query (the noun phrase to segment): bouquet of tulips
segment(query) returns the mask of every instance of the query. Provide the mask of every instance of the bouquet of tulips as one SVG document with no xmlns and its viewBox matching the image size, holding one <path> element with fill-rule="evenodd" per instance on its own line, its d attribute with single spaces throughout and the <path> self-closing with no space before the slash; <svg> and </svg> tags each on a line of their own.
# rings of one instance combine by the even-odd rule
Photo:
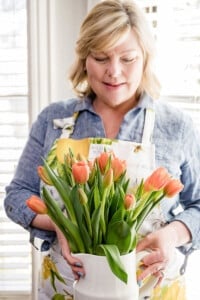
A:
<svg viewBox="0 0 200 300">
<path fill-rule="evenodd" d="M 127 282 L 127 274 L 120 260 L 120 255 L 128 253 L 135 249 L 137 242 L 137 233 L 144 220 L 154 207 L 165 197 L 171 197 L 178 193 L 183 189 L 183 185 L 179 180 L 172 178 L 165 168 L 161 167 L 155 170 L 147 179 L 143 180 L 136 186 L 132 187 L 129 183 L 129 178 L 126 178 L 126 162 L 116 157 L 114 153 L 110 151 L 104 151 L 92 161 L 87 160 L 86 158 L 80 155 L 75 156 L 70 149 L 63 162 L 58 162 L 53 166 L 44 159 L 44 165 L 38 167 L 38 174 L 45 184 L 42 190 L 42 195 L 43 201 L 35 196 L 33 196 L 27 200 L 27 205 L 35 212 L 48 215 L 60 229 L 68 241 L 72 253 L 88 253 L 106 256 L 112 272 L 122 281 Z M 62 201 L 62 205 L 54 199 L 48 189 L 48 185 L 55 187 Z"/>
</svg>

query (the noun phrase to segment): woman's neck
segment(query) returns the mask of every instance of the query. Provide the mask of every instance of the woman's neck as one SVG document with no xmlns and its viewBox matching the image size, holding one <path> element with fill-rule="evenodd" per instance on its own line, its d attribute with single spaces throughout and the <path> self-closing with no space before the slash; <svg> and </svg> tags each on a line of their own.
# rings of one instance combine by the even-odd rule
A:
<svg viewBox="0 0 200 300">
<path fill-rule="evenodd" d="M 107 138 L 111 138 L 113 139 L 117 137 L 121 124 L 123 121 L 124 116 L 129 110 L 135 106 L 136 105 L 129 106 L 131 105 L 122 105 L 114 107 L 111 107 L 102 102 L 98 100 L 94 100 L 93 105 L 94 110 L 101 118 L 104 126 L 105 132 Z"/>
</svg>

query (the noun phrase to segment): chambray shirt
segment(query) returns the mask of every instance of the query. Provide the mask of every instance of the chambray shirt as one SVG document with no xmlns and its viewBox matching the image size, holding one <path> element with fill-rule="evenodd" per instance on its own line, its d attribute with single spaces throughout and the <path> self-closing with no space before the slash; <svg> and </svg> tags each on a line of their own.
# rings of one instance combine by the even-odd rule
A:
<svg viewBox="0 0 200 300">
<path fill-rule="evenodd" d="M 184 185 L 184 189 L 179 196 L 162 202 L 162 207 L 164 215 L 167 221 L 178 220 L 184 223 L 190 229 L 192 236 L 192 247 L 196 249 L 200 247 L 200 136 L 198 131 L 194 129 L 192 120 L 187 114 L 159 100 L 154 101 L 144 93 L 137 106 L 132 109 L 125 115 L 116 138 L 140 143 L 142 138 L 146 108 L 150 108 L 155 110 L 155 123 L 152 140 L 156 148 L 156 167 L 161 166 L 166 167 L 173 177 L 180 179 Z M 55 239 L 55 233 L 34 228 L 30 225 L 35 215 L 25 204 L 26 199 L 33 194 L 40 196 L 40 181 L 37 172 L 37 166 L 42 165 L 42 160 L 47 154 L 55 140 L 61 136 L 61 129 L 53 127 L 53 120 L 71 117 L 74 112 L 79 112 L 75 125 L 74 131 L 71 137 L 75 139 L 90 137 L 105 137 L 105 130 L 100 116 L 94 112 L 91 99 L 87 98 L 83 100 L 73 99 L 52 103 L 41 112 L 32 126 L 28 140 L 20 159 L 14 177 L 11 182 L 6 188 L 5 209 L 9 218 L 30 232 L 30 241 L 33 242 L 34 238 L 37 237 L 43 240 L 41 250 L 47 250 L 51 245 Z"/>
</svg>

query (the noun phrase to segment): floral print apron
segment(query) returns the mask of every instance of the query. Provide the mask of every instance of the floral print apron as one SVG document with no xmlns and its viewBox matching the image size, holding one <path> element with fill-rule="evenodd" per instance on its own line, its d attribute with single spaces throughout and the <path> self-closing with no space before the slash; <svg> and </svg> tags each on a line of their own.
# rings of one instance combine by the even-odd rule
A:
<svg viewBox="0 0 200 300">
<path fill-rule="evenodd" d="M 101 138 L 92 138 L 88 139 L 90 144 L 88 158 L 93 159 L 106 148 L 112 150 L 119 158 L 128 160 L 127 174 L 131 179 L 133 183 L 147 177 L 155 169 L 155 147 L 151 142 L 152 133 L 153 133 L 155 113 L 151 109 L 146 109 L 145 123 L 143 132 L 142 143 L 137 143 L 126 141 L 118 141 Z M 57 241 L 56 240 L 48 253 L 43 256 L 41 266 L 41 270 L 38 294 L 38 300 L 56 300 L 73 299 L 73 287 L 74 277 L 69 266 L 63 258 Z M 172 260 L 165 271 L 165 275 L 160 285 L 153 289 L 149 289 L 148 278 L 143 281 L 140 288 L 140 293 L 139 300 L 143 300 L 147 299 L 154 300 L 186 300 L 185 290 L 184 277 L 180 275 L 180 269 L 183 263 L 183 255 L 177 250 Z M 154 209 L 144 222 L 140 231 L 141 237 L 149 233 L 158 229 L 166 223 L 160 207 Z M 62 133 L 59 139 L 69 139 L 73 131 L 78 114 L 76 112 L 72 117 L 63 119 L 54 119 L 54 128 L 62 128 Z M 138 265 L 138 273 L 142 271 L 139 263 Z M 57 196 L 55 191 L 51 191 L 56 199 Z"/>
</svg>

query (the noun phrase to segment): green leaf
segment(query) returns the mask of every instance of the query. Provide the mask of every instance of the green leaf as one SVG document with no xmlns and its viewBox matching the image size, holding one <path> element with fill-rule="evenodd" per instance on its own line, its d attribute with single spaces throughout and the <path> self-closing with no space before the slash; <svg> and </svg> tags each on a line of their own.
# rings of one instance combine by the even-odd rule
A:
<svg viewBox="0 0 200 300">
<path fill-rule="evenodd" d="M 113 244 L 117 246 L 119 250 L 120 254 L 124 254 L 129 252 L 133 243 L 133 241 L 135 238 L 134 232 L 130 230 L 132 229 L 130 227 L 125 221 L 121 220 L 119 221 L 118 221 L 108 225 L 107 235 L 106 240 L 106 244 Z"/>
<path fill-rule="evenodd" d="M 57 164 L 57 168 L 56 169 L 59 177 L 68 182 L 68 177 L 67 176 L 65 167 L 62 163 L 58 162 Z"/>
<path fill-rule="evenodd" d="M 55 173 L 48 165 L 46 161 L 44 161 L 44 166 L 50 179 L 61 197 L 62 200 L 66 207 L 67 212 L 69 217 L 72 221 L 73 223 L 77 224 L 77 220 L 76 219 L 71 201 L 69 198 L 69 193 L 70 189 L 66 182 L 60 179 Z"/>
<path fill-rule="evenodd" d="M 53 271 L 51 269 L 50 271 L 50 281 L 53 288 L 56 293 L 57 291 L 55 284 L 55 275 Z"/>
<path fill-rule="evenodd" d="M 137 186 L 136 196 L 135 194 L 136 198 L 136 199 L 140 199 L 142 196 L 144 183 L 143 179 L 142 179 L 138 187 Z"/>
<path fill-rule="evenodd" d="M 55 270 L 51 270 L 52 273 L 54 273 L 54 275 L 57 279 L 58 280 L 64 284 L 66 284 L 66 283 L 64 279 L 59 273 L 54 271 Z"/>
<path fill-rule="evenodd" d="M 58 273 L 51 269 L 50 272 L 50 278 L 51 284 L 55 292 L 57 292 L 57 289 L 55 283 L 55 278 L 58 278 L 56 279 L 65 284 L 66 284 L 65 281 L 62 276 Z"/>
<path fill-rule="evenodd" d="M 85 248 L 80 234 L 79 229 L 76 224 L 75 224 L 71 221 L 64 215 L 57 202 L 54 200 L 46 187 L 43 187 L 43 191 L 42 196 L 43 194 L 44 201 L 51 213 L 50 216 L 58 227 L 61 229 L 66 238 L 75 242 L 77 246 L 78 250 L 78 251 L 83 253 L 85 252 Z"/>
<path fill-rule="evenodd" d="M 75 185 L 73 189 L 72 189 L 70 197 L 73 199 L 73 205 L 80 233 L 83 242 L 87 253 L 91 253 L 92 240 L 91 239 L 90 232 L 86 227 L 84 217 L 84 205 L 80 202 L 78 193 L 77 188 Z"/>
<path fill-rule="evenodd" d="M 100 200 L 101 198 L 104 190 L 103 185 L 103 180 L 100 169 L 97 163 L 96 164 L 96 172 L 95 181 L 95 185 L 99 186 L 98 187 L 99 192 L 100 196 Z"/>
<path fill-rule="evenodd" d="M 136 230 L 137 232 L 145 219 L 150 213 L 154 208 L 155 207 L 156 207 L 163 198 L 164 196 L 162 192 L 159 191 L 154 193 L 157 193 L 157 199 L 154 199 L 152 202 L 150 197 L 149 202 L 140 213 L 137 218 Z M 152 192 L 152 196 L 153 198 L 153 194 Z M 154 195 L 155 197 L 155 194 Z"/>
<path fill-rule="evenodd" d="M 106 233 L 107 217 L 107 215 L 105 211 L 105 210 L 107 203 L 106 204 L 107 197 L 109 190 L 109 188 L 105 188 L 103 192 L 103 194 L 101 202 L 101 209 L 100 224 L 103 235 L 104 237 Z"/>
<path fill-rule="evenodd" d="M 132 232 L 133 236 L 132 243 L 130 247 L 129 252 L 133 251 L 136 247 L 137 245 L 138 239 L 136 231 L 134 227 L 133 226 L 131 230 L 133 233 Z"/>
<path fill-rule="evenodd" d="M 117 210 L 115 212 L 112 216 L 112 217 L 109 223 L 111 225 L 113 223 L 120 221 L 124 219 L 125 211 L 122 207 Z"/>
<path fill-rule="evenodd" d="M 112 271 L 119 279 L 125 283 L 127 283 L 128 279 L 128 276 L 122 263 L 120 258 L 120 254 L 118 249 L 116 245 L 99 245 L 99 248 L 101 248 L 106 256 L 107 260 Z"/>
<path fill-rule="evenodd" d="M 142 211 L 147 208 L 148 205 L 151 205 L 151 202 L 149 200 L 150 195 L 148 194 L 144 194 L 142 198 L 140 199 L 139 199 L 133 212 L 132 220 L 131 220 L 132 222 L 136 220 Z"/>
<path fill-rule="evenodd" d="M 99 239 L 99 228 L 100 222 L 101 210 L 101 206 L 99 202 L 99 205 L 94 211 L 92 215 L 91 224 L 92 224 L 93 232 L 93 243 L 94 249 L 99 242 L 100 242 Z"/>
<path fill-rule="evenodd" d="M 96 185 L 95 183 L 94 190 L 94 206 L 96 209 L 99 205 L 101 197 L 100 198 L 100 193 L 98 187 L 97 183 Z"/>
<path fill-rule="evenodd" d="M 125 195 L 121 188 L 117 185 L 116 184 L 114 194 L 112 195 L 109 211 L 109 219 L 111 219 L 114 214 L 115 216 L 115 213 L 119 210 L 121 210 L 121 208 L 124 208 L 124 195 Z"/>
</svg>

